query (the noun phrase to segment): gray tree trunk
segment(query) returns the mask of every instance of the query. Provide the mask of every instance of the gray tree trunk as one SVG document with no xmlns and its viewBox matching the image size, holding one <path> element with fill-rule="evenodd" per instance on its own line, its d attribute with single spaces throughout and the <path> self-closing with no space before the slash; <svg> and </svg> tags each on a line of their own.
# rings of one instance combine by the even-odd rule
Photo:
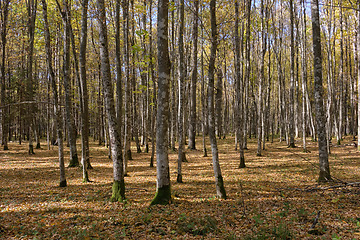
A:
<svg viewBox="0 0 360 240">
<path fill-rule="evenodd" d="M 295 142 L 294 138 L 295 132 L 295 123 L 294 114 L 295 116 L 294 107 L 294 96 L 295 74 L 295 67 L 294 63 L 295 61 L 294 30 L 294 9 L 293 0 L 290 0 L 290 84 L 289 105 L 289 145 L 290 149 L 295 147 Z"/>
<path fill-rule="evenodd" d="M 28 16 L 28 28 L 29 44 L 27 60 L 27 98 L 25 98 L 29 101 L 34 101 L 33 76 L 34 43 L 35 33 L 35 25 L 37 10 L 37 0 L 28 0 L 26 1 Z M 28 109 L 27 118 L 27 123 L 29 128 L 28 132 L 29 144 L 29 151 L 28 149 L 29 154 L 34 154 L 33 140 L 34 122 L 34 117 L 35 107 L 31 104 Z"/>
<path fill-rule="evenodd" d="M 209 62 L 208 73 L 208 112 L 209 136 L 211 145 L 212 153 L 212 158 L 215 180 L 217 196 L 222 199 L 226 199 L 226 193 L 224 185 L 223 179 L 219 162 L 218 149 L 215 131 L 215 121 L 214 98 L 214 80 L 215 64 L 217 48 L 217 35 L 216 10 L 216 0 L 210 0 L 210 11 L 211 33 L 211 49 Z"/>
<path fill-rule="evenodd" d="M 330 171 L 329 167 L 327 146 L 326 133 L 325 123 L 326 123 L 324 111 L 323 106 L 323 94 L 322 71 L 322 64 L 321 41 L 319 11 L 319 4 L 318 0 L 311 0 L 311 14 L 313 34 L 313 44 L 314 66 L 314 94 L 316 110 L 316 117 L 318 137 L 319 153 L 319 164 L 320 170 L 318 182 L 330 181 L 331 179 Z"/>
<path fill-rule="evenodd" d="M 83 182 L 88 182 L 89 181 L 87 169 L 90 165 L 89 150 L 89 121 L 88 92 L 87 88 L 86 67 L 86 59 L 87 37 L 87 20 L 88 0 L 82 0 L 82 14 L 81 25 L 80 48 L 79 56 L 80 64 L 80 87 L 81 93 L 80 98 L 82 99 L 81 103 L 82 105 L 81 110 L 81 130 L 82 146 L 81 144 L 82 150 L 82 159 L 81 161 L 83 165 Z"/>
<path fill-rule="evenodd" d="M 109 61 L 108 42 L 106 20 L 106 10 L 104 0 L 97 0 L 98 18 L 99 30 L 100 52 L 101 69 L 104 95 L 105 105 L 106 112 L 108 121 L 110 143 L 112 160 L 113 160 L 113 172 L 114 180 L 112 188 L 112 194 L 111 201 L 123 201 L 125 198 L 125 191 L 124 172 L 122 155 L 121 144 L 121 139 L 120 128 L 121 122 L 119 122 L 116 116 L 115 105 L 113 94 L 113 87 L 111 77 L 110 63 Z"/>
<path fill-rule="evenodd" d="M 171 200 L 170 177 L 168 153 L 168 133 L 169 111 L 169 105 L 168 101 L 169 97 L 169 91 L 170 71 L 171 65 L 169 57 L 168 42 L 168 14 L 169 0 L 159 0 L 158 3 L 157 26 L 157 35 L 158 57 L 158 90 L 157 107 L 156 130 L 156 147 L 157 169 L 157 191 L 155 196 L 150 205 L 159 204 L 168 204 Z"/>
<path fill-rule="evenodd" d="M 198 18 L 199 4 L 199 0 L 195 0 L 194 2 L 194 6 L 193 29 L 192 35 L 193 47 L 193 51 L 192 55 L 193 59 L 193 67 L 191 75 L 190 98 L 190 110 L 189 133 L 189 143 L 188 148 L 194 150 L 196 149 L 195 139 L 196 133 L 196 122 L 197 124 L 196 117 L 196 84 L 198 76 L 197 62 L 198 56 Z"/>
<path fill-rule="evenodd" d="M 49 76 L 49 78 L 52 88 L 54 100 L 54 113 L 55 117 L 54 121 L 56 126 L 57 131 L 58 153 L 59 160 L 60 176 L 60 187 L 64 187 L 68 185 L 67 184 L 65 175 L 65 171 L 63 141 L 63 132 L 62 134 L 63 124 L 61 115 L 61 111 L 60 109 L 58 92 L 56 84 L 55 75 L 52 64 L 52 53 L 50 43 L 50 33 L 47 14 L 47 7 L 46 0 L 42 0 L 43 9 L 44 27 L 45 41 L 45 45 L 47 65 Z"/>
<path fill-rule="evenodd" d="M 240 159 L 239 168 L 245 168 L 245 162 L 243 144 L 243 130 L 242 126 L 243 112 L 242 113 L 243 105 L 243 93 L 241 73 L 241 64 L 240 53 L 241 49 L 240 48 L 239 25 L 239 4 L 237 0 L 235 2 L 235 25 L 234 29 L 235 35 L 235 64 L 236 78 L 235 87 L 236 85 L 235 92 L 235 110 L 234 108 L 235 115 L 235 119 L 236 123 L 235 128 L 236 136 L 239 142 L 240 155 Z"/>
<path fill-rule="evenodd" d="M 179 5 L 180 3 L 180 15 L 179 38 L 178 46 L 179 58 L 178 62 L 179 64 L 178 71 L 179 69 L 178 80 L 178 134 L 179 143 L 178 150 L 178 163 L 177 182 L 182 184 L 182 166 L 184 150 L 183 127 L 184 129 L 183 119 L 184 115 L 183 110 L 184 112 L 183 105 L 184 88 L 185 78 L 185 70 L 184 47 L 184 0 L 180 0 Z"/>
<path fill-rule="evenodd" d="M 65 97 L 65 116 L 69 143 L 70 149 L 70 161 L 69 166 L 74 166 L 78 165 L 78 158 L 76 144 L 75 128 L 73 118 L 72 110 L 72 106 L 70 80 L 70 23 L 68 7 L 68 0 L 63 0 L 63 10 L 60 5 L 58 5 L 62 18 L 64 26 L 63 45 L 64 43 L 63 69 L 63 77 Z"/>
</svg>

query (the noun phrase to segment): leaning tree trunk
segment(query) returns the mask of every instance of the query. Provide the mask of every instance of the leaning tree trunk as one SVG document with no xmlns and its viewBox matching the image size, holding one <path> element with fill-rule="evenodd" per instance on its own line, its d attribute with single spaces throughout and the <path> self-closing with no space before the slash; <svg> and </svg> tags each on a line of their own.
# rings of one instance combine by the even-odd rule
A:
<svg viewBox="0 0 360 240">
<path fill-rule="evenodd" d="M 331 179 L 330 171 L 329 167 L 327 146 L 326 133 L 325 123 L 326 123 L 324 111 L 323 106 L 323 94 L 322 71 L 322 64 L 321 41 L 319 11 L 319 4 L 318 0 L 311 0 L 311 15 L 312 19 L 313 39 L 314 70 L 314 87 L 316 114 L 317 129 L 318 133 L 319 157 L 319 165 L 320 169 L 319 178 L 319 182 L 330 181 Z"/>
<path fill-rule="evenodd" d="M 55 75 L 52 64 L 52 55 L 50 43 L 51 41 L 47 13 L 47 7 L 46 0 L 42 0 L 43 10 L 44 24 L 45 44 L 47 67 L 49 75 L 49 79 L 52 87 L 54 100 L 54 116 L 55 114 L 54 124 L 56 125 L 57 131 L 58 153 L 59 158 L 60 176 L 60 187 L 68 186 L 67 185 L 65 174 L 64 154 L 63 141 L 63 132 L 62 134 L 63 125 L 60 107 L 59 102 L 58 91 L 55 78 Z"/>
<path fill-rule="evenodd" d="M 217 196 L 222 199 L 226 199 L 226 193 L 224 185 L 223 179 L 219 162 L 218 149 L 215 131 L 215 121 L 214 98 L 214 79 L 215 65 L 217 46 L 217 37 L 216 14 L 216 0 L 210 0 L 210 10 L 211 32 L 211 50 L 209 62 L 208 73 L 208 113 L 209 120 L 208 118 L 209 124 L 209 136 L 211 145 L 213 166 L 214 171 L 216 188 Z"/>
<path fill-rule="evenodd" d="M 111 148 L 111 152 L 113 163 L 113 170 L 114 180 L 112 188 L 112 194 L 111 201 L 123 201 L 125 198 L 125 189 L 124 174 L 122 154 L 121 145 L 121 137 L 120 130 L 121 122 L 118 122 L 118 118 L 116 116 L 115 106 L 113 94 L 113 87 L 111 78 L 111 74 L 109 58 L 107 33 L 105 5 L 104 0 L 97 0 L 99 30 L 100 52 L 101 70 L 103 82 L 103 86 L 105 105 L 106 112 L 108 121 L 110 144 Z"/>
<path fill-rule="evenodd" d="M 168 151 L 168 133 L 169 111 L 169 105 L 168 101 L 169 97 L 169 91 L 170 71 L 171 65 L 169 57 L 168 42 L 168 14 L 169 0 L 159 0 L 158 3 L 157 30 L 158 60 L 158 90 L 157 107 L 156 130 L 156 147 L 157 169 L 157 191 L 155 196 L 150 205 L 161 204 L 167 204 L 171 201 L 170 178 Z"/>
<path fill-rule="evenodd" d="M 9 150 L 8 145 L 7 136 L 8 138 L 8 130 L 9 118 L 7 113 L 8 111 L 8 107 L 5 107 L 6 103 L 6 87 L 5 89 L 6 83 L 5 71 L 6 57 L 6 46 L 7 38 L 6 40 L 7 31 L 6 26 L 7 28 L 7 23 L 9 10 L 9 6 L 10 0 L 5 0 L 2 7 L 0 3 L 1 13 L 1 53 L 2 51 L 1 60 L 1 73 L 0 71 L 1 77 L 1 102 L 0 102 L 3 107 L 1 110 L 1 116 L 2 120 L 1 124 L 2 132 L 2 139 L 3 150 Z"/>
</svg>

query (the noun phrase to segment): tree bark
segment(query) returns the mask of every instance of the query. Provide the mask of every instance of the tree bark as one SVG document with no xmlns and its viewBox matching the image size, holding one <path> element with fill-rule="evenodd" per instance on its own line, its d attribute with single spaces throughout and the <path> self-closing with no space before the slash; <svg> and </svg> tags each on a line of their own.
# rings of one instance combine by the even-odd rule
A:
<svg viewBox="0 0 360 240">
<path fill-rule="evenodd" d="M 6 89 L 6 82 L 5 69 L 6 59 L 7 27 L 7 23 L 8 19 L 9 7 L 10 0 L 4 0 L 6 1 L 0 3 L 1 17 L 1 44 L 1 54 L 2 52 L 1 59 L 0 73 L 1 75 L 1 105 L 4 106 L 7 104 Z M 4 151 L 9 150 L 8 145 L 8 140 L 7 138 L 8 134 L 8 130 L 9 120 L 7 112 L 8 112 L 8 108 L 2 108 L 1 111 L 1 117 L 2 123 L 1 121 L 2 135 L 1 144 L 3 145 L 3 149 Z"/>
<path fill-rule="evenodd" d="M 183 137 L 184 135 L 183 131 L 184 131 L 183 117 L 184 113 L 183 104 L 184 89 L 185 77 L 185 70 L 184 47 L 184 9 L 184 0 L 180 0 L 179 5 L 180 3 L 180 15 L 179 38 L 178 46 L 179 56 L 179 60 L 178 62 L 179 64 L 178 71 L 179 69 L 178 80 L 178 134 L 179 143 L 178 150 L 178 163 L 177 182 L 182 184 L 182 166 L 184 150 L 184 141 Z"/>
<path fill-rule="evenodd" d="M 313 44 L 314 66 L 314 94 L 316 110 L 316 118 L 318 135 L 319 155 L 319 164 L 320 170 L 318 182 L 330 181 L 331 179 L 330 171 L 329 167 L 327 145 L 325 123 L 326 123 L 323 105 L 322 65 L 321 40 L 320 28 L 319 9 L 319 4 L 318 0 L 311 0 L 311 12 L 313 35 Z"/>
<path fill-rule="evenodd" d="M 209 62 L 208 73 L 208 110 L 209 114 L 208 118 L 209 124 L 209 134 L 212 152 L 212 158 L 215 180 L 217 196 L 222 199 L 226 199 L 226 193 L 224 185 L 223 179 L 219 162 L 218 149 L 215 131 L 215 121 L 214 98 L 214 80 L 215 64 L 217 48 L 217 35 L 216 10 L 216 0 L 210 0 L 210 11 L 211 33 L 211 50 Z"/>
<path fill-rule="evenodd" d="M 169 57 L 168 42 L 168 14 L 169 0 L 158 0 L 157 30 L 158 62 L 158 90 L 157 107 L 156 130 L 156 147 L 157 169 L 157 191 L 155 196 L 150 205 L 161 204 L 168 204 L 171 200 L 170 177 L 168 153 L 168 133 L 169 111 L 169 105 L 168 101 L 169 97 L 169 91 L 170 71 L 171 65 Z"/>
<path fill-rule="evenodd" d="M 198 61 L 198 18 L 199 4 L 199 0 L 195 0 L 194 2 L 194 6 L 193 29 L 192 35 L 193 47 L 193 51 L 192 55 L 193 59 L 193 67 L 191 75 L 190 98 L 190 110 L 189 133 L 189 143 L 188 148 L 192 150 L 196 149 L 195 139 L 196 133 L 196 122 L 197 124 L 196 117 L 196 86 L 198 75 L 197 63 Z"/>
<path fill-rule="evenodd" d="M 42 0 L 43 10 L 44 25 L 45 43 L 47 66 L 49 75 L 49 79 L 52 87 L 54 102 L 54 113 L 55 117 L 54 121 L 56 126 L 57 133 L 58 151 L 59 162 L 60 174 L 60 187 L 64 187 L 67 186 L 66 178 L 65 173 L 64 154 L 63 141 L 63 132 L 62 134 L 63 124 L 61 115 L 61 111 L 60 109 L 58 92 L 56 84 L 55 75 L 52 64 L 52 53 L 50 43 L 51 41 L 47 13 L 47 7 L 46 0 Z"/>
<path fill-rule="evenodd" d="M 123 201 L 125 198 L 125 191 L 124 172 L 122 155 L 121 144 L 121 136 L 119 130 L 119 125 L 121 125 L 121 121 L 120 124 L 116 116 L 115 105 L 113 94 L 113 87 L 111 79 L 111 74 L 109 58 L 108 46 L 108 42 L 106 20 L 106 10 L 104 0 L 97 0 L 98 18 L 99 30 L 100 52 L 101 69 L 105 104 L 105 107 L 108 121 L 109 133 L 111 152 L 113 163 L 113 172 L 114 180 L 112 188 L 112 194 L 111 201 Z"/>
<path fill-rule="evenodd" d="M 235 2 L 235 26 L 234 30 L 235 34 L 235 66 L 236 78 L 235 87 L 236 85 L 235 92 L 235 110 L 234 108 L 235 113 L 236 125 L 235 124 L 236 129 L 235 130 L 236 136 L 239 142 L 240 155 L 240 159 L 239 168 L 245 168 L 245 162 L 243 144 L 243 131 L 242 124 L 243 114 L 242 110 L 243 106 L 243 92 L 241 80 L 241 70 L 240 47 L 239 24 L 239 4 L 237 0 Z"/>
</svg>

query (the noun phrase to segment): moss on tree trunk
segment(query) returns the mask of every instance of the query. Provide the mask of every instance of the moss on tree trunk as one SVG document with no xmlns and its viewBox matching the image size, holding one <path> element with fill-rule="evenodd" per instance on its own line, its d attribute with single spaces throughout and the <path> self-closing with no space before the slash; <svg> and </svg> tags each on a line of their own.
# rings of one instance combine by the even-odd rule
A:
<svg viewBox="0 0 360 240">
<path fill-rule="evenodd" d="M 171 192 L 170 185 L 166 186 L 161 187 L 163 188 L 158 188 L 157 192 L 156 192 L 155 196 L 150 205 L 155 205 L 159 204 L 162 205 L 166 205 L 170 203 L 171 201 Z"/>
<path fill-rule="evenodd" d="M 120 180 L 122 181 L 114 181 L 112 187 L 112 194 L 111 201 L 114 202 L 121 202 L 125 200 L 125 184 L 124 180 Z"/>
</svg>

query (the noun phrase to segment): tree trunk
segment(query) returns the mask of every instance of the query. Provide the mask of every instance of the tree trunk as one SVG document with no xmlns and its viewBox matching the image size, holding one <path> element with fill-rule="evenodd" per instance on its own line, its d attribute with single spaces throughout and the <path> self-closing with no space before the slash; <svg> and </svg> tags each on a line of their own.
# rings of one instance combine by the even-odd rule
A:
<svg viewBox="0 0 360 240">
<path fill-rule="evenodd" d="M 289 105 L 289 117 L 288 122 L 289 120 L 289 145 L 290 149 L 295 147 L 295 142 L 294 138 L 295 132 L 294 105 L 294 96 L 295 74 L 295 67 L 294 63 L 295 59 L 294 32 L 294 11 L 293 0 L 290 0 L 290 84 Z"/>
<path fill-rule="evenodd" d="M 158 0 L 157 30 L 158 62 L 158 92 L 157 107 L 156 130 L 156 147 L 157 169 L 157 191 L 155 196 L 150 205 L 161 204 L 168 204 L 171 200 L 170 177 L 168 153 L 168 133 L 169 111 L 169 105 L 168 101 L 169 97 L 169 91 L 170 71 L 171 65 L 169 57 L 168 42 L 168 14 L 169 0 Z"/>
<path fill-rule="evenodd" d="M 55 117 L 54 121 L 56 126 L 57 131 L 58 153 L 59 160 L 60 176 L 60 187 L 64 187 L 67 186 L 65 174 L 64 154 L 63 141 L 63 132 L 62 134 L 63 125 L 60 107 L 58 99 L 59 99 L 58 92 L 56 84 L 55 75 L 52 64 L 52 55 L 50 43 L 50 34 L 47 13 L 47 7 L 46 0 L 42 0 L 43 10 L 44 21 L 45 47 L 46 53 L 47 65 L 49 76 L 49 78 L 52 88 L 54 100 L 54 113 Z"/>
<path fill-rule="evenodd" d="M 125 189 L 124 174 L 122 154 L 121 145 L 121 139 L 120 130 L 121 122 L 119 122 L 116 116 L 114 99 L 113 94 L 113 87 L 111 79 L 111 74 L 109 58 L 108 45 L 108 40 L 107 33 L 105 5 L 104 0 L 97 0 L 97 1 L 99 32 L 100 50 L 101 72 L 102 73 L 105 107 L 108 120 L 109 134 L 110 144 L 111 148 L 111 152 L 113 163 L 113 170 L 114 180 L 112 188 L 112 194 L 111 201 L 123 201 L 125 198 Z"/>
<path fill-rule="evenodd" d="M 189 133 L 189 143 L 188 148 L 192 150 L 196 149 L 195 139 L 196 133 L 196 122 L 197 124 L 196 117 L 196 85 L 198 74 L 197 64 L 198 54 L 198 18 L 199 4 L 199 0 L 195 0 L 194 3 L 194 9 L 193 30 L 192 35 L 193 47 L 193 51 L 192 55 L 193 59 L 193 67 L 191 75 L 190 98 L 190 110 Z"/>
<path fill-rule="evenodd" d="M 240 50 L 239 23 L 239 4 L 237 0 L 235 2 L 235 29 L 234 27 L 235 35 L 235 57 L 236 55 L 235 62 L 236 79 L 235 86 L 236 86 L 235 91 L 235 110 L 234 108 L 235 115 L 236 127 L 235 131 L 237 138 L 239 142 L 240 154 L 240 159 L 239 168 L 245 168 L 245 162 L 243 144 L 243 137 L 242 120 L 243 112 L 242 114 L 243 103 L 242 98 L 243 100 L 243 95 L 241 79 L 241 71 L 240 69 L 241 67 Z"/>
<path fill-rule="evenodd" d="M 326 140 L 325 117 L 323 106 L 322 64 L 321 41 L 320 27 L 319 10 L 319 5 L 318 0 L 311 0 L 311 15 L 312 19 L 313 39 L 314 70 L 314 94 L 316 110 L 316 118 L 318 135 L 319 155 L 319 165 L 320 169 L 319 178 L 319 182 L 330 181 L 331 178 L 328 159 L 327 142 Z"/>
<path fill-rule="evenodd" d="M 81 121 L 82 153 L 83 175 L 83 182 L 89 182 L 88 174 L 87 170 L 90 165 L 89 150 L 89 123 L 88 94 L 87 86 L 86 69 L 86 59 L 87 37 L 87 20 L 88 0 L 82 0 L 82 13 L 81 28 L 80 51 L 79 55 L 80 65 L 80 85 L 81 93 L 80 98 L 82 99 L 81 104 L 82 102 L 81 113 Z"/>
<path fill-rule="evenodd" d="M 34 97 L 33 80 L 33 63 L 34 47 L 35 29 L 35 25 L 37 9 L 37 0 L 26 0 L 28 15 L 28 26 L 29 42 L 27 68 L 27 101 L 33 101 Z M 29 149 L 29 154 L 34 154 L 33 140 L 34 122 L 34 117 L 35 107 L 31 103 L 28 109 L 27 120 L 28 127 Z"/>
<path fill-rule="evenodd" d="M 214 99 L 214 79 L 215 65 L 217 46 L 217 35 L 216 12 L 216 0 L 210 0 L 210 10 L 211 32 L 211 50 L 209 62 L 208 73 L 208 98 L 209 130 L 209 134 L 212 152 L 212 157 L 216 188 L 217 196 L 222 199 L 226 199 L 226 193 L 224 185 L 223 179 L 219 162 L 218 149 L 215 131 L 215 122 Z"/>
<path fill-rule="evenodd" d="M 9 10 L 9 6 L 10 0 L 6 0 L 2 3 L 0 3 L 1 17 L 1 54 L 2 52 L 1 59 L 0 73 L 1 75 L 1 105 L 4 106 L 7 104 L 6 97 L 6 81 L 5 72 L 6 52 L 6 48 L 7 38 L 6 40 L 7 32 L 7 23 Z M 8 133 L 8 128 L 9 120 L 7 112 L 8 112 L 8 107 L 5 107 L 0 110 L 1 111 L 1 115 L 2 123 L 1 121 L 2 135 L 1 144 L 3 145 L 3 149 L 4 151 L 9 150 L 8 145 L 8 141 L 7 137 Z"/>
<path fill-rule="evenodd" d="M 184 36 L 183 38 L 184 32 L 184 0 L 180 0 L 180 15 L 179 38 L 178 46 L 179 56 L 179 62 L 178 60 L 179 65 L 178 70 L 179 70 L 178 79 L 178 132 L 179 145 L 178 150 L 178 163 L 177 182 L 182 184 L 182 166 L 184 150 L 183 127 L 184 129 L 183 118 L 183 100 L 184 92 L 185 74 L 185 70 L 184 47 Z"/>
</svg>

